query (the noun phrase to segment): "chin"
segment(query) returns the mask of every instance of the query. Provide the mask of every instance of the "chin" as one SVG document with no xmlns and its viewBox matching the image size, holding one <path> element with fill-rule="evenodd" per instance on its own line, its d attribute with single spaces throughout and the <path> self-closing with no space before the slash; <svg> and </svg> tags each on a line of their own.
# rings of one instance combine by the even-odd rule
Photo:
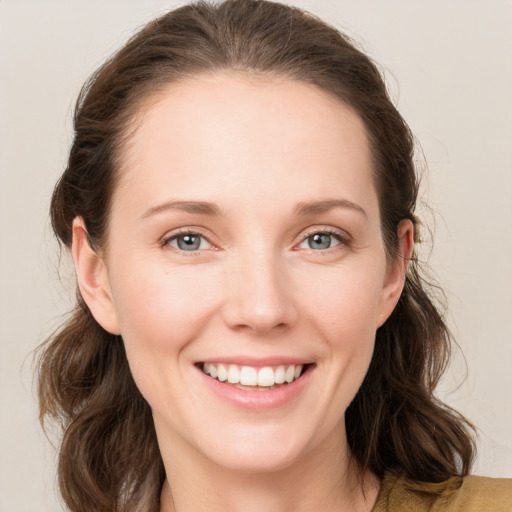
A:
<svg viewBox="0 0 512 512">
<path fill-rule="evenodd" d="M 299 439 L 291 437 L 289 433 L 270 436 L 252 432 L 251 438 L 239 439 L 228 438 L 224 443 L 217 443 L 210 452 L 210 458 L 215 464 L 228 470 L 246 473 L 268 473 L 277 472 L 291 467 L 303 457 L 308 450 L 306 444 Z"/>
<path fill-rule="evenodd" d="M 214 461 L 217 465 L 222 467 L 227 470 L 242 473 L 248 473 L 252 474 L 263 473 L 272 473 L 284 470 L 290 467 L 297 461 L 298 457 L 293 454 L 280 454 L 275 452 L 271 453 L 261 453 L 261 450 L 254 450 L 249 452 L 233 453 L 223 457 L 219 460 Z"/>
</svg>

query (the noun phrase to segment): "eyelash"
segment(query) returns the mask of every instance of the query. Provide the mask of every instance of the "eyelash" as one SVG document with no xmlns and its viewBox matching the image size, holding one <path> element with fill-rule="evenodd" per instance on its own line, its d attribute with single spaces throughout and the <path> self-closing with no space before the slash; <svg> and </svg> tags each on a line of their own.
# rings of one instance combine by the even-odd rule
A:
<svg viewBox="0 0 512 512">
<path fill-rule="evenodd" d="M 326 227 L 327 228 L 318 228 L 312 229 L 304 234 L 299 243 L 294 245 L 294 249 L 298 250 L 300 245 L 304 243 L 309 238 L 317 234 L 324 235 L 329 235 L 333 237 L 340 243 L 335 246 L 327 248 L 323 250 L 317 250 L 310 248 L 305 250 L 314 253 L 329 253 L 340 245 L 343 246 L 350 246 L 351 242 L 351 237 L 347 234 L 335 229 Z M 188 251 L 173 247 L 169 244 L 175 240 L 182 236 L 186 236 L 186 235 L 203 239 L 210 245 L 215 247 L 213 243 L 202 233 L 188 229 L 182 229 L 162 239 L 160 244 L 162 248 L 169 248 L 177 252 L 191 256 L 205 249 L 200 249 Z"/>
<path fill-rule="evenodd" d="M 294 246 L 297 247 L 305 242 L 311 237 L 318 234 L 323 235 L 329 235 L 335 238 L 339 242 L 336 246 L 327 248 L 323 250 L 317 250 L 310 248 L 304 249 L 312 253 L 319 254 L 328 254 L 337 249 L 341 249 L 342 247 L 346 247 L 351 245 L 351 238 L 348 234 L 343 232 L 339 230 L 328 227 L 322 228 L 315 227 L 309 231 L 304 235 L 299 243 Z"/>
<path fill-rule="evenodd" d="M 196 231 L 188 229 L 183 229 L 175 232 L 168 236 L 163 239 L 160 244 L 162 248 L 167 248 L 173 250 L 182 254 L 191 256 L 201 251 L 200 250 L 188 251 L 173 247 L 170 245 L 172 241 L 177 240 L 179 237 L 189 235 L 187 236 L 197 237 L 205 240 L 208 244 L 213 245 L 211 241 L 207 237 L 200 233 Z"/>
</svg>

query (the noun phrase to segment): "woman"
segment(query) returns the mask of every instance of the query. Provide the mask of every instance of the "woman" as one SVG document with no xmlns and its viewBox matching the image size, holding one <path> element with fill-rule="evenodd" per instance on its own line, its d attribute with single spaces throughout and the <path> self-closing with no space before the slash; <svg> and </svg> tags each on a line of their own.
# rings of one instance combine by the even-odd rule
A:
<svg viewBox="0 0 512 512">
<path fill-rule="evenodd" d="M 432 393 L 444 368 L 450 340 L 443 318 L 424 289 L 413 246 L 419 230 L 414 212 L 418 185 L 412 161 L 413 143 L 408 127 L 391 103 L 375 65 L 338 32 L 302 11 L 271 2 L 233 0 L 214 6 L 198 3 L 175 10 L 150 23 L 96 73 L 85 86 L 77 104 L 74 139 L 67 168 L 55 190 L 51 210 L 54 231 L 73 254 L 80 294 L 74 316 L 47 344 L 41 359 L 40 382 L 41 417 L 59 420 L 64 430 L 58 468 L 61 491 L 70 510 L 278 510 L 475 510 L 507 510 L 511 483 L 468 477 L 473 451 L 470 425 L 455 412 L 435 400 Z"/>
</svg>

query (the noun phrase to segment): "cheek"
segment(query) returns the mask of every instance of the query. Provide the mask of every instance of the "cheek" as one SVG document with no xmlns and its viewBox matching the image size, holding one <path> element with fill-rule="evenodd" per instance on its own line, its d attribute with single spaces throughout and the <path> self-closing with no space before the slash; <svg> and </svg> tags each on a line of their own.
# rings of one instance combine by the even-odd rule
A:
<svg viewBox="0 0 512 512">
<path fill-rule="evenodd" d="M 159 266 L 153 269 L 147 265 L 128 264 L 113 276 L 113 295 L 122 335 L 127 346 L 136 345 L 142 350 L 146 348 L 156 352 L 178 350 L 199 333 L 210 319 L 215 309 L 215 305 L 218 301 L 218 293 L 221 288 L 214 275 L 206 269 L 163 269 Z M 122 278 L 129 275 L 130 279 Z"/>
<path fill-rule="evenodd" d="M 138 265 L 134 262 L 124 261 L 111 276 L 112 293 L 129 364 L 134 379 L 141 393 L 157 412 L 163 404 L 178 403 L 180 394 L 184 392 L 179 384 L 187 380 L 184 371 L 187 365 L 178 364 L 182 361 L 185 348 L 205 331 L 215 309 L 219 286 L 209 273 L 210 279 L 205 279 L 204 272 L 199 271 L 193 272 L 171 270 L 165 271 L 162 266 Z M 173 395 L 173 399 L 169 401 L 169 393 Z"/>
<path fill-rule="evenodd" d="M 325 330 L 334 333 L 339 332 L 347 341 L 365 333 L 375 334 L 381 300 L 383 275 L 378 265 L 361 267 L 347 266 L 320 272 L 313 278 L 306 281 L 316 285 L 302 288 L 300 294 L 311 315 L 315 317 L 319 327 L 324 326 Z"/>
<path fill-rule="evenodd" d="M 315 285 L 307 296 L 307 317 L 314 319 L 314 328 L 324 341 L 326 368 L 326 373 L 332 377 L 330 384 L 339 406 L 337 410 L 345 410 L 359 388 L 367 371 L 373 353 L 382 287 L 380 286 L 382 275 L 377 267 L 366 266 L 363 272 L 352 266 L 351 268 L 331 270 L 326 276 L 316 275 Z"/>
</svg>

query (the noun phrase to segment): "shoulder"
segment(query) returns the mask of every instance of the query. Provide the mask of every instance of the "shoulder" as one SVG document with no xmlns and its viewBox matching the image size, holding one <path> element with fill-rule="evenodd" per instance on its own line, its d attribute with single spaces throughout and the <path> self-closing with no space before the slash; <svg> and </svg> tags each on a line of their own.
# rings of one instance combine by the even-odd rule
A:
<svg viewBox="0 0 512 512">
<path fill-rule="evenodd" d="M 512 479 L 471 476 L 461 478 L 452 478 L 442 483 L 428 483 L 414 481 L 394 476 L 388 475 L 382 481 L 381 490 L 372 512 L 441 512 L 445 511 L 454 512 L 481 512 L 485 511 L 502 512 L 512 512 Z"/>
<path fill-rule="evenodd" d="M 480 477 L 476 476 L 468 476 L 463 479 L 462 484 L 458 490 L 454 492 L 452 497 L 448 496 L 450 504 L 454 507 L 453 510 L 470 511 L 481 511 L 486 510 L 500 512 L 512 512 L 512 479 Z"/>
</svg>

